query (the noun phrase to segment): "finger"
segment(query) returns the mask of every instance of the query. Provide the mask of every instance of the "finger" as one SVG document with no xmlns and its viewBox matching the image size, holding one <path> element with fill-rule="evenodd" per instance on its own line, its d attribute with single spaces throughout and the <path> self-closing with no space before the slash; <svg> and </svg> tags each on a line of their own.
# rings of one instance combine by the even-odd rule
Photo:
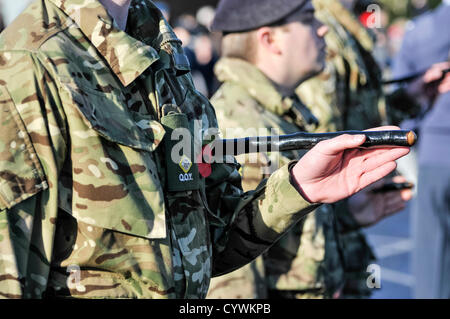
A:
<svg viewBox="0 0 450 319">
<path fill-rule="evenodd" d="M 364 130 L 365 131 L 377 131 L 394 130 L 399 130 L 401 129 L 397 126 L 380 126 L 382 127 L 377 127 Z"/>
<path fill-rule="evenodd" d="M 407 188 L 406 189 L 396 190 L 392 190 L 385 193 L 386 194 L 395 194 L 395 196 L 400 196 L 403 201 L 406 202 L 412 199 L 413 195 L 413 193 L 411 189 Z M 401 175 L 397 175 L 392 178 L 386 179 L 383 180 L 388 183 L 390 179 L 393 183 L 408 183 L 408 181 L 405 177 Z M 412 186 L 414 187 L 413 183 Z"/>
<path fill-rule="evenodd" d="M 370 185 L 386 176 L 394 170 L 396 169 L 397 165 L 395 161 L 391 161 L 384 164 L 372 170 L 364 172 L 361 176 L 359 181 L 359 185 L 360 189 L 362 189 Z"/>
<path fill-rule="evenodd" d="M 316 145 L 313 149 L 317 151 L 327 155 L 335 155 L 340 153 L 348 149 L 352 149 L 357 148 L 363 144 L 367 136 L 360 134 L 356 135 L 344 134 L 329 140 L 322 141 Z"/>
<path fill-rule="evenodd" d="M 397 212 L 404 209 L 406 207 L 405 203 L 402 199 L 399 193 L 398 195 L 387 199 L 386 199 L 384 208 L 385 212 L 383 213 L 387 214 L 391 214 Z"/>
<path fill-rule="evenodd" d="M 365 135 L 354 135 L 344 134 L 339 136 L 332 139 L 320 142 L 314 148 L 324 154 L 331 155 L 335 155 L 347 149 L 357 148 L 363 144 L 366 138 Z M 371 128 L 364 131 L 373 131 L 396 130 L 400 130 L 399 126 L 382 126 L 380 127 Z"/>
<path fill-rule="evenodd" d="M 383 211 L 385 212 L 391 210 L 392 210 L 392 208 L 404 205 L 405 202 L 402 199 L 399 191 L 395 191 L 397 192 L 392 192 L 384 194 L 384 196 L 380 199 L 383 203 Z"/>
<path fill-rule="evenodd" d="M 450 91 L 450 83 L 448 84 L 444 84 L 446 85 L 439 86 L 438 91 L 439 94 L 444 94 Z"/>
<path fill-rule="evenodd" d="M 391 191 L 386 193 L 385 192 L 386 197 L 384 200 L 387 202 L 391 201 L 395 201 L 406 202 L 412 199 L 412 191 L 409 189 L 404 189 L 402 190 Z"/>
<path fill-rule="evenodd" d="M 431 69 L 428 71 L 426 73 L 423 77 L 423 81 L 426 83 L 429 83 L 439 79 L 442 77 L 442 71 L 439 69 L 433 68 L 435 69 Z"/>
<path fill-rule="evenodd" d="M 384 216 L 387 217 L 393 215 L 402 211 L 406 208 L 406 205 L 403 203 L 396 206 L 392 206 L 388 208 L 385 212 Z"/>
<path fill-rule="evenodd" d="M 409 189 L 404 189 L 406 190 L 401 190 L 400 193 L 403 200 L 403 201 L 407 201 L 411 200 L 413 196 L 413 192 Z"/>
<path fill-rule="evenodd" d="M 363 163 L 363 168 L 362 168 L 364 172 L 370 171 L 385 164 L 385 163 L 397 160 L 397 159 L 402 157 L 409 153 L 409 148 L 393 148 L 386 150 L 375 150 L 371 153 L 367 153 L 366 156 L 367 156 Z"/>
<path fill-rule="evenodd" d="M 400 191 L 393 191 L 384 194 L 383 200 L 387 206 L 394 204 L 403 202 Z"/>
<path fill-rule="evenodd" d="M 394 176 L 392 179 L 393 182 L 398 183 L 403 183 L 407 182 L 407 180 L 404 176 L 400 175 L 396 175 L 398 176 Z"/>
<path fill-rule="evenodd" d="M 446 77 L 444 79 L 440 84 L 438 88 L 438 92 L 441 94 L 443 94 L 449 91 L 450 91 L 450 73 L 448 73 Z"/>
<path fill-rule="evenodd" d="M 450 67 L 450 63 L 448 62 L 440 62 L 442 63 L 437 63 L 430 67 L 430 69 L 424 74 L 423 79 L 425 83 L 430 83 L 428 82 L 434 81 L 442 77 L 442 71 Z"/>
<path fill-rule="evenodd" d="M 387 153 L 393 150 L 394 149 L 399 149 L 399 147 L 391 147 L 382 146 L 375 148 L 376 147 L 372 148 L 361 150 L 360 156 L 362 156 L 363 161 L 366 161 L 372 159 L 370 158 L 375 158 L 382 155 Z M 389 182 L 389 180 L 385 181 L 388 182 Z"/>
<path fill-rule="evenodd" d="M 364 130 L 364 132 L 379 131 L 392 131 L 401 130 L 401 128 L 397 126 L 393 126 L 391 125 L 389 126 L 384 126 L 372 128 Z M 370 146 L 370 149 L 376 149 L 391 148 L 396 147 L 395 145 L 391 146 L 383 145 L 379 145 L 377 146 Z"/>
<path fill-rule="evenodd" d="M 441 62 L 434 64 L 440 67 L 441 69 L 445 69 L 450 68 L 450 61 L 443 61 L 445 62 Z"/>
<path fill-rule="evenodd" d="M 385 183 L 386 182 L 382 179 L 374 183 L 364 189 L 365 192 L 367 192 L 371 193 L 372 191 L 382 187 Z"/>
</svg>

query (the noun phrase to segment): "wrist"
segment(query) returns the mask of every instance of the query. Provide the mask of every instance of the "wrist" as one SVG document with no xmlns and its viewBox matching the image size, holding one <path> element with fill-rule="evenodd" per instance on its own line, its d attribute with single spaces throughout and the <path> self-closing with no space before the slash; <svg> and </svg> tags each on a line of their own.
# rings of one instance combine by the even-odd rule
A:
<svg viewBox="0 0 450 319">
<path fill-rule="evenodd" d="M 307 202 L 312 204 L 315 203 L 315 202 L 308 197 L 305 193 L 299 182 L 296 177 L 295 170 L 297 162 L 298 161 L 295 161 L 290 163 L 288 168 L 289 172 L 289 181 L 291 184 L 297 191 Z"/>
</svg>

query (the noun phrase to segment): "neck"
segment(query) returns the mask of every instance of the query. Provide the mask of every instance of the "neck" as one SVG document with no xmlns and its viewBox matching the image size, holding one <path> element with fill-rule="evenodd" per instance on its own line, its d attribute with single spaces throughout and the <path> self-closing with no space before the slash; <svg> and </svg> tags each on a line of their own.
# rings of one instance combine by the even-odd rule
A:
<svg viewBox="0 0 450 319">
<path fill-rule="evenodd" d="M 128 12 L 131 0 L 99 0 L 99 1 L 105 8 L 114 20 L 119 28 L 122 30 L 125 30 L 127 22 L 128 14 Z"/>
<path fill-rule="evenodd" d="M 304 74 L 300 79 L 298 78 L 294 79 L 289 77 L 287 73 L 280 67 L 281 63 L 278 62 L 274 63 L 270 63 L 258 61 L 255 64 L 259 70 L 263 72 L 267 78 L 268 78 L 281 94 L 286 95 L 288 92 L 293 93 L 298 86 L 304 81 L 305 81 L 312 76 L 309 74 Z"/>
<path fill-rule="evenodd" d="M 278 83 L 274 81 L 270 78 L 268 76 L 268 79 L 272 84 L 277 92 L 284 98 L 285 97 L 290 97 L 295 94 L 295 91 L 296 87 L 292 86 L 286 86 Z"/>
<path fill-rule="evenodd" d="M 268 78 L 274 83 L 280 86 L 285 87 L 290 87 L 294 85 L 293 81 L 292 81 L 286 77 L 283 71 L 281 70 L 280 65 L 277 61 L 273 62 L 274 61 L 264 61 L 258 60 L 255 62 L 255 66 L 266 75 L 267 79 Z"/>
</svg>

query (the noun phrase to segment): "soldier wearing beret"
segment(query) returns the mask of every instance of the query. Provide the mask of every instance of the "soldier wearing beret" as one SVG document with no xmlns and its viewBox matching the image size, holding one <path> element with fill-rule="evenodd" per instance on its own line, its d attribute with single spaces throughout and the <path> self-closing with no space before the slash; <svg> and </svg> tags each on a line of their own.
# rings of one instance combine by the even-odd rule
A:
<svg viewBox="0 0 450 319">
<path fill-rule="evenodd" d="M 313 0 L 317 19 L 326 25 L 329 30 L 325 38 L 327 45 L 328 57 L 325 70 L 320 74 L 304 82 L 297 88 L 296 92 L 304 102 L 311 106 L 314 113 L 322 121 L 320 130 L 327 131 L 333 128 L 340 130 L 357 130 L 380 125 L 387 121 L 386 104 L 381 83 L 381 71 L 372 54 L 374 46 L 374 38 L 369 30 L 365 28 L 345 5 L 351 6 L 355 1 L 327 0 Z M 353 224 L 350 218 L 341 218 L 339 223 L 345 283 L 342 293 L 345 298 L 368 298 L 373 290 L 366 283 L 368 265 L 375 262 L 375 256 L 367 242 L 365 235 L 359 227 L 347 227 Z M 336 205 L 336 213 L 342 216 L 342 210 L 347 210 L 349 205 L 355 205 L 355 197 L 348 201 L 342 201 Z M 382 197 L 369 201 L 357 203 L 358 209 L 367 209 L 371 206 L 377 205 L 376 200 L 383 201 Z M 396 176 L 396 181 L 400 182 L 406 180 L 401 176 Z"/>
<path fill-rule="evenodd" d="M 251 191 L 243 193 L 238 162 L 227 158 L 212 164 L 208 172 L 199 171 L 199 164 L 192 152 L 185 148 L 178 158 L 173 155 L 175 130 L 189 131 L 189 145 L 203 145 L 203 132 L 217 128 L 215 112 L 209 101 L 195 90 L 187 61 L 179 40 L 161 13 L 150 0 L 39 0 L 31 3 L 25 10 L 0 36 L 0 257 L 0 298 L 76 297 L 81 298 L 202 298 L 206 295 L 211 277 L 231 271 L 253 260 L 303 217 L 322 204 L 338 201 L 370 185 L 394 169 L 396 159 L 408 153 L 409 148 L 359 149 L 366 137 L 345 135 L 321 143 L 300 159 L 280 168 Z"/>
<path fill-rule="evenodd" d="M 213 31 L 221 31 L 224 35 L 222 43 L 222 58 L 216 66 L 216 76 L 224 83 L 212 99 L 222 132 L 228 132 L 227 128 L 243 127 L 245 132 L 258 132 L 262 127 L 268 131 L 275 128 L 282 134 L 289 134 L 298 131 L 332 131 L 333 127 L 319 122 L 306 106 L 300 101 L 295 91 L 299 84 L 322 71 L 325 61 L 325 45 L 324 38 L 328 28 L 315 19 L 312 1 L 246 1 L 222 0 L 219 4 L 212 26 Z M 346 281 L 344 253 L 340 238 L 346 233 L 374 223 L 386 216 L 402 209 L 409 194 L 397 192 L 374 196 L 368 190 L 353 197 L 353 201 L 360 205 L 351 211 L 346 201 L 339 203 L 339 212 L 336 205 L 323 205 L 294 227 L 253 263 L 225 276 L 213 278 L 208 297 L 213 298 L 325 298 L 340 297 Z M 236 157 L 242 165 L 241 171 L 244 190 L 253 188 L 267 176 L 267 165 L 277 160 L 261 154 L 255 162 L 248 156 Z M 299 152 L 284 152 L 279 160 L 280 166 L 300 156 Z M 359 210 L 367 200 L 374 205 L 369 209 Z M 226 135 L 227 139 L 239 136 Z"/>
</svg>

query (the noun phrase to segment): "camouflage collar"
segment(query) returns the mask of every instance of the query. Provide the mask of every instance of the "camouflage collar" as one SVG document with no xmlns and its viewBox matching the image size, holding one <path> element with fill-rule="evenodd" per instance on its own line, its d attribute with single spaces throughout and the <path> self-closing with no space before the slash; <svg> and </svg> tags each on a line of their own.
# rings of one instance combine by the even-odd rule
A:
<svg viewBox="0 0 450 319">
<path fill-rule="evenodd" d="M 336 29 L 339 25 L 356 38 L 365 50 L 371 52 L 373 49 L 375 39 L 375 35 L 371 32 L 370 28 L 365 28 L 358 19 L 352 12 L 345 8 L 341 2 L 337 0 L 313 0 L 313 4 L 316 10 L 316 17 L 322 22 L 332 29 Z M 328 32 L 328 39 L 330 36 L 331 32 Z"/>
<path fill-rule="evenodd" d="M 129 22 L 133 25 L 128 24 L 127 29 L 133 30 L 135 25 L 140 30 L 142 26 L 151 22 L 153 25 L 153 36 L 149 34 L 140 34 L 139 40 L 125 32 L 120 30 L 101 3 L 97 0 L 48 0 L 53 3 L 72 19 L 105 59 L 111 69 L 117 76 L 123 85 L 127 86 L 143 73 L 149 66 L 159 59 L 158 51 L 164 42 L 173 41 L 179 41 L 175 36 L 165 21 L 157 15 L 160 13 L 150 3 L 143 1 L 133 1 L 130 10 Z M 137 19 L 132 13 L 140 12 Z M 161 19 L 155 22 L 155 16 Z M 159 29 L 154 27 L 155 25 L 159 25 Z M 151 14 L 143 15 L 142 12 Z M 143 8 L 136 8 L 139 6 Z"/>
<path fill-rule="evenodd" d="M 267 78 L 257 67 L 241 59 L 231 58 L 221 58 L 215 66 L 215 72 L 218 79 L 222 82 L 231 82 L 236 84 L 242 88 L 266 110 L 275 114 L 281 117 L 283 116 L 289 118 L 298 126 L 308 131 L 313 130 L 317 127 L 318 121 L 311 111 L 301 102 L 298 96 L 288 97 L 283 97 L 274 85 L 272 81 Z"/>
<path fill-rule="evenodd" d="M 281 95 L 275 88 L 269 79 L 255 66 L 241 59 L 231 58 L 221 58 L 215 66 L 215 73 L 220 82 L 232 82 L 237 84 L 242 87 L 267 110 L 277 115 L 281 116 L 287 113 L 293 104 L 288 98 L 283 99 Z"/>
</svg>

